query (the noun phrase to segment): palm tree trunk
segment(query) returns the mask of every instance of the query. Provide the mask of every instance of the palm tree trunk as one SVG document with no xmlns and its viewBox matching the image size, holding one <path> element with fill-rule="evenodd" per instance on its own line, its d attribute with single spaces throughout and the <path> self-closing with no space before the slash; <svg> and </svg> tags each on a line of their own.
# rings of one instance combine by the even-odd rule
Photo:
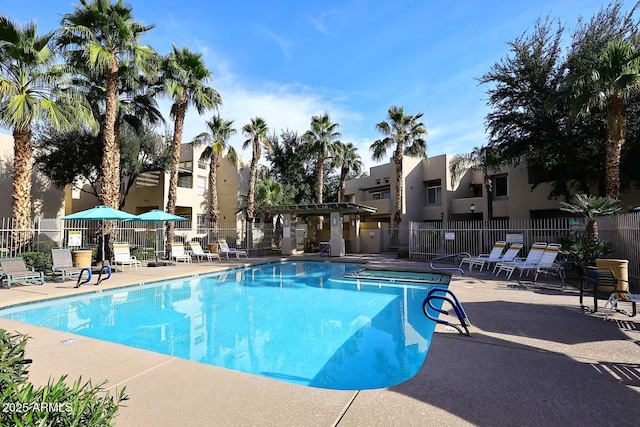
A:
<svg viewBox="0 0 640 427">
<path fill-rule="evenodd" d="M 340 189 L 339 193 L 338 202 L 344 202 L 345 198 L 346 186 L 346 180 L 348 169 L 344 167 L 341 168 L 340 183 Z"/>
<path fill-rule="evenodd" d="M 258 140 L 254 140 L 253 145 L 253 154 L 250 166 L 250 175 L 248 192 L 247 203 L 247 210 L 246 215 L 248 223 L 253 223 L 255 212 L 255 186 L 257 178 L 257 174 L 258 160 L 261 154 Z M 249 229 L 249 224 L 247 224 L 247 229 Z"/>
<path fill-rule="evenodd" d="M 118 95 L 118 68 L 116 56 L 113 53 L 110 68 L 106 73 L 105 121 L 103 139 L 102 175 L 100 199 L 102 204 L 117 209 L 119 208 L 120 194 L 120 153 L 118 144 L 116 138 L 116 126 Z M 113 239 L 110 237 L 115 221 L 106 221 L 104 224 L 103 237 L 108 244 L 105 248 L 105 254 L 112 254 Z"/>
<path fill-rule="evenodd" d="M 317 160 L 317 166 L 316 189 L 316 199 L 318 204 L 323 204 L 323 178 L 324 162 L 324 158 L 322 155 L 318 155 Z"/>
<path fill-rule="evenodd" d="M 607 123 L 609 133 L 606 148 L 606 160 L 605 164 L 606 178 L 606 196 L 618 199 L 619 195 L 620 182 L 619 177 L 619 167 L 622 147 L 625 141 L 626 129 L 626 125 L 624 101 L 621 94 L 617 94 L 608 106 Z"/>
<path fill-rule="evenodd" d="M 187 104 L 187 100 L 185 96 L 183 99 L 176 103 L 173 141 L 173 148 L 172 165 L 170 175 L 168 194 L 166 209 L 167 213 L 175 214 L 177 199 L 177 188 L 181 149 L 181 143 Z M 165 250 L 168 257 L 171 255 L 171 245 L 174 240 L 174 224 L 171 220 L 166 223 L 166 245 Z"/>
<path fill-rule="evenodd" d="M 394 159 L 396 171 L 396 184 L 394 205 L 393 228 L 392 236 L 391 237 L 392 245 L 398 247 L 400 243 L 399 238 L 399 227 L 402 220 L 402 208 L 403 184 L 402 150 L 399 145 L 394 155 Z"/>
<path fill-rule="evenodd" d="M 12 192 L 13 244 L 13 249 L 17 250 L 27 244 L 30 237 L 28 231 L 31 225 L 31 178 L 33 165 L 32 160 L 32 156 L 33 152 L 31 140 L 31 130 L 13 130 L 14 145 L 14 172 Z"/>
<path fill-rule="evenodd" d="M 217 191 L 217 169 L 219 165 L 219 155 L 213 149 L 211 159 L 209 174 L 209 186 L 210 206 L 210 210 L 209 214 L 212 228 L 214 233 L 217 237 L 218 232 L 217 228 L 220 215 L 219 208 L 219 203 Z"/>
</svg>

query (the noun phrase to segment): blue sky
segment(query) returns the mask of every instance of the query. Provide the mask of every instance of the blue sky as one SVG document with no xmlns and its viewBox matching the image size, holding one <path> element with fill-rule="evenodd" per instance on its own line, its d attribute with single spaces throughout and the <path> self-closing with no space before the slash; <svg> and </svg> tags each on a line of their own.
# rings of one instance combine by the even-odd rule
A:
<svg viewBox="0 0 640 427">
<path fill-rule="evenodd" d="M 408 115 L 422 112 L 427 131 L 428 156 L 466 152 L 485 143 L 486 89 L 476 81 L 509 52 L 507 43 L 532 27 L 536 19 L 549 15 L 558 18 L 571 30 L 580 16 L 588 18 L 607 2 L 583 0 L 538 0 L 534 1 L 474 0 L 451 1 L 445 0 L 342 0 L 338 1 L 300 0 L 225 1 L 215 0 L 130 0 L 136 18 L 145 24 L 156 24 L 143 41 L 162 54 L 169 53 L 172 43 L 202 54 L 215 79 L 210 84 L 222 94 L 221 117 L 235 121 L 238 130 L 252 117 L 261 116 L 273 130 L 290 129 L 301 133 L 308 129 L 311 116 L 328 112 L 333 121 L 339 123 L 343 141 L 356 143 L 366 167 L 374 165 L 368 147 L 380 136 L 374 125 L 385 119 L 389 105 L 404 106 Z M 19 22 L 36 20 L 40 33 L 57 28 L 62 14 L 70 12 L 78 1 L 58 0 L 3 0 L 0 12 Z M 183 142 L 206 130 L 205 122 L 214 112 L 200 116 L 192 110 L 187 117 Z M 239 150 L 244 139 L 239 132 L 230 142 Z M 161 100 L 162 111 L 169 112 L 170 101 Z M 635 2 L 627 1 L 624 7 L 631 7 Z"/>
</svg>

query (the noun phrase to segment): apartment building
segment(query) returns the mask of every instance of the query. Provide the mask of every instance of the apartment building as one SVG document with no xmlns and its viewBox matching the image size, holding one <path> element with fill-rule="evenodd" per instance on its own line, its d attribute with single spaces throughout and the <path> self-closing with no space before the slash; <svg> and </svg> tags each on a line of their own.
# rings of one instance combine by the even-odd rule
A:
<svg viewBox="0 0 640 427">
<path fill-rule="evenodd" d="M 197 232 L 198 226 L 203 225 L 208 215 L 208 185 L 209 163 L 199 161 L 204 146 L 195 147 L 184 143 L 181 148 L 181 158 L 178 181 L 176 214 L 187 218 L 191 222 L 177 226 L 193 230 L 188 237 L 193 237 Z M 97 198 L 86 192 L 68 187 L 64 189 L 57 189 L 45 180 L 41 174 L 34 173 L 32 182 L 33 218 L 54 218 L 87 209 L 99 204 Z M 239 158 L 237 166 L 223 158 L 217 173 L 219 202 L 221 213 L 221 221 L 236 224 L 242 220 L 242 214 L 237 212 L 240 205 L 240 193 L 247 193 L 249 176 L 249 162 Z M 158 173 L 150 172 L 138 177 L 128 196 L 123 210 L 134 214 L 138 214 L 154 209 L 165 210 L 169 188 L 169 173 Z M 7 218 L 11 216 L 12 169 L 13 161 L 13 139 L 11 135 L 0 134 L 0 198 L 6 203 L 0 203 L 0 218 Z"/>
<path fill-rule="evenodd" d="M 449 167 L 454 155 L 445 154 L 425 159 L 403 158 L 404 190 L 402 204 L 402 219 L 404 223 L 411 221 L 420 222 L 432 221 L 487 220 L 488 207 L 484 179 L 481 172 L 467 172 L 458 182 L 452 182 Z M 490 176 L 493 192 L 492 197 L 493 219 L 529 219 L 555 217 L 563 215 L 559 209 L 559 200 L 549 199 L 552 183 L 542 183 L 532 190 L 530 179 L 530 172 L 525 164 L 512 167 L 504 167 Z M 393 216 L 395 188 L 395 165 L 391 160 L 389 163 L 372 167 L 369 176 L 346 181 L 346 201 L 357 203 L 378 208 L 377 213 L 361 219 L 364 221 L 390 224 Z M 633 189 L 622 194 L 621 199 L 623 206 L 640 206 L 640 190 Z"/>
</svg>

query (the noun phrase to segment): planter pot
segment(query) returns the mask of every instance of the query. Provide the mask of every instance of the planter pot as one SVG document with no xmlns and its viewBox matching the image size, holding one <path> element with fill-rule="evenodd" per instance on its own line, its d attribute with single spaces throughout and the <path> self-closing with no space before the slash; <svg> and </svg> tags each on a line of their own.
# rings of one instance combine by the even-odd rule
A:
<svg viewBox="0 0 640 427">
<path fill-rule="evenodd" d="M 207 249 L 208 247 L 209 252 L 214 253 L 218 253 L 218 245 L 216 244 L 207 244 Z"/>
<path fill-rule="evenodd" d="M 72 252 L 72 258 L 74 267 L 83 268 L 90 268 L 92 263 L 92 250 L 77 250 Z"/>
<path fill-rule="evenodd" d="M 599 268 L 608 268 L 612 270 L 615 277 L 619 280 L 617 285 L 617 289 L 603 289 L 608 292 L 612 292 L 616 290 L 623 291 L 629 291 L 628 274 L 628 260 L 616 259 L 596 259 L 596 266 Z"/>
</svg>

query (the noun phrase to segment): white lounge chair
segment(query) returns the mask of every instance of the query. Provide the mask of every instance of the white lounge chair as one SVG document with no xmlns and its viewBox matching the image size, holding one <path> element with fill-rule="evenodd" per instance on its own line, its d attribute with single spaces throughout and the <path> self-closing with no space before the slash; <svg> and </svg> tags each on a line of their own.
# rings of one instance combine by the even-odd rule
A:
<svg viewBox="0 0 640 427">
<path fill-rule="evenodd" d="M 115 242 L 114 244 L 113 257 L 111 261 L 115 268 L 119 265 L 122 266 L 122 271 L 124 272 L 126 266 L 130 266 L 128 267 L 138 269 L 138 267 L 142 268 L 142 264 L 141 261 L 137 260 L 136 257 L 130 254 L 130 248 L 129 243 L 125 242 Z"/>
<path fill-rule="evenodd" d="M 509 280 L 516 268 L 524 269 L 531 266 L 532 267 L 538 264 L 543 255 L 545 250 L 548 245 L 546 242 L 535 242 L 532 246 L 528 254 L 526 259 L 516 258 L 511 262 L 499 262 L 496 266 L 497 270 L 496 275 L 499 275 L 501 271 L 505 271 Z"/>
<path fill-rule="evenodd" d="M 509 263 L 513 262 L 524 245 L 521 243 L 514 243 L 510 245 L 509 249 L 504 253 L 499 261 L 495 263 L 493 271 L 494 275 L 497 269 L 500 262 L 505 263 Z"/>
<path fill-rule="evenodd" d="M 248 258 L 247 252 L 243 250 L 239 250 L 234 248 L 230 248 L 227 243 L 225 239 L 218 239 L 219 253 L 221 254 L 225 254 L 228 260 L 230 254 L 235 256 L 238 260 L 242 255 L 246 258 Z"/>
<path fill-rule="evenodd" d="M 477 256 L 467 257 L 462 259 L 458 267 L 462 269 L 462 265 L 466 263 L 469 264 L 469 270 L 471 271 L 474 265 L 480 265 L 482 271 L 483 266 L 486 261 L 490 261 L 496 262 L 500 260 L 503 251 L 506 245 L 506 241 L 497 241 L 489 254 L 481 254 Z"/>
<path fill-rule="evenodd" d="M 186 253 L 183 243 L 177 243 L 175 242 L 171 244 L 171 257 L 177 262 L 181 261 L 187 263 L 192 263 L 192 257 Z"/>
<path fill-rule="evenodd" d="M 219 254 L 211 252 L 207 250 L 203 250 L 199 242 L 195 241 L 190 241 L 189 245 L 192 251 L 193 256 L 197 257 L 200 262 L 205 256 L 210 263 L 214 258 L 221 262 L 221 258 Z"/>
</svg>

